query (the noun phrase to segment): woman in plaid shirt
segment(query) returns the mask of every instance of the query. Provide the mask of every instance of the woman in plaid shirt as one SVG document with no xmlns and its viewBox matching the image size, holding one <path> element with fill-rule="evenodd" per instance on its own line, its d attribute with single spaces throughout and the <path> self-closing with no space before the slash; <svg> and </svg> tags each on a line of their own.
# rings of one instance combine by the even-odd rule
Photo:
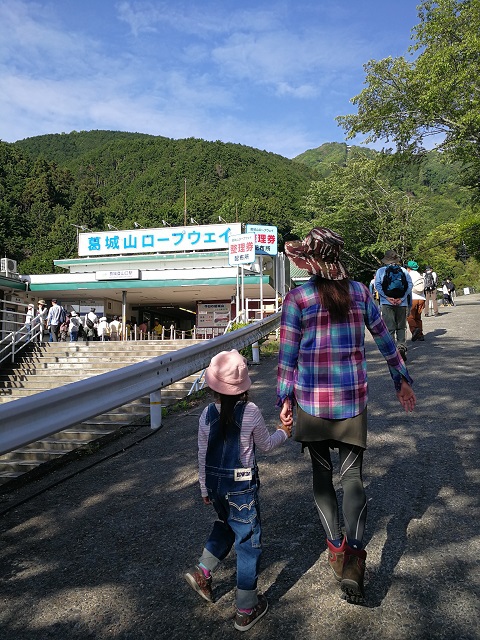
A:
<svg viewBox="0 0 480 640">
<path fill-rule="evenodd" d="M 287 293 L 282 309 L 277 391 L 281 420 L 290 419 L 295 405 L 297 410 L 295 439 L 309 449 L 312 463 L 314 498 L 322 524 L 326 532 L 330 566 L 349 602 L 364 603 L 363 587 L 366 553 L 362 542 L 367 510 L 362 474 L 363 453 L 366 447 L 368 386 L 364 339 L 366 326 L 387 362 L 399 400 L 406 411 L 413 411 L 416 399 L 411 386 L 412 380 L 369 291 L 363 284 L 349 279 L 347 271 L 339 258 L 344 242 L 338 234 L 326 228 L 314 228 L 302 242 L 286 242 L 284 251 L 291 261 L 312 274 L 311 280 Z M 346 532 L 344 537 L 340 529 L 339 510 L 333 480 L 333 469 L 330 454 L 331 447 L 339 450 L 340 474 L 343 491 L 343 518 Z"/>
</svg>

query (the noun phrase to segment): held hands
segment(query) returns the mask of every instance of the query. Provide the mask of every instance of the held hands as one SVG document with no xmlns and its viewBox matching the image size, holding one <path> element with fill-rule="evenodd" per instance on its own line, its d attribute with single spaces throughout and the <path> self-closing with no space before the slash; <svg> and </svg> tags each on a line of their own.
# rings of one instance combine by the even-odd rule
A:
<svg viewBox="0 0 480 640">
<path fill-rule="evenodd" d="M 416 402 L 416 397 L 414 392 L 411 386 L 404 380 L 402 380 L 401 387 L 400 391 L 395 392 L 399 401 L 403 407 L 406 412 L 410 412 L 414 410 Z"/>
<path fill-rule="evenodd" d="M 286 398 L 282 406 L 280 413 L 280 419 L 282 424 L 279 428 L 283 429 L 287 434 L 290 438 L 292 433 L 293 419 L 293 412 L 291 402 L 289 398 Z"/>
</svg>

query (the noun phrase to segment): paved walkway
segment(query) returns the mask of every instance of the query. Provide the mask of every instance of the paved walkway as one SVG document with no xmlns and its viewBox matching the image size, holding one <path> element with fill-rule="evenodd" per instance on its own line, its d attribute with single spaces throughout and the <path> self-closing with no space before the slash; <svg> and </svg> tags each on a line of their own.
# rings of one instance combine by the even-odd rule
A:
<svg viewBox="0 0 480 640">
<path fill-rule="evenodd" d="M 414 415 L 404 415 L 395 397 L 385 364 L 370 339 L 368 346 L 371 388 L 369 443 L 364 470 L 369 510 L 367 529 L 369 580 L 367 587 L 368 607 L 359 607 L 345 603 L 327 565 L 324 540 L 313 503 L 308 455 L 302 455 L 298 444 L 289 440 L 284 447 L 260 458 L 264 536 L 263 569 L 258 586 L 268 595 L 271 610 L 248 634 L 250 638 L 277 639 L 415 640 L 420 639 L 469 640 L 480 639 L 479 446 L 480 294 L 459 298 L 457 308 L 442 309 L 439 317 L 425 319 L 426 342 L 409 343 L 408 363 L 419 401 Z M 75 461 L 13 492 L 0 495 L 0 635 L 3 640 L 111 640 L 179 640 L 239 638 L 232 621 L 234 594 L 234 558 L 229 558 L 216 575 L 216 605 L 205 604 L 183 581 L 183 572 L 197 558 L 212 523 L 212 510 L 201 503 L 196 478 L 196 428 L 202 405 L 167 418 L 158 433 L 143 426 L 82 460 Z M 254 385 L 251 396 L 261 407 L 272 430 L 276 424 L 275 393 L 276 358 L 270 356 L 251 368 Z"/>
</svg>

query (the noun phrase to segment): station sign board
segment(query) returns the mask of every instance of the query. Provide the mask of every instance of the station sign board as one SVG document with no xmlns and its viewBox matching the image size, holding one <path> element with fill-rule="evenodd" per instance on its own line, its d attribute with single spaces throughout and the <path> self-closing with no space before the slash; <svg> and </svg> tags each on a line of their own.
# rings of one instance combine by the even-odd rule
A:
<svg viewBox="0 0 480 640">
<path fill-rule="evenodd" d="M 80 233 L 78 240 L 78 257 L 94 257 L 99 256 L 192 251 L 211 250 L 209 251 L 224 250 L 228 248 L 230 235 L 241 233 L 241 224 L 236 222 L 231 224 L 197 225 L 189 226 L 126 230 L 112 230 L 114 231 Z"/>
<path fill-rule="evenodd" d="M 115 270 L 113 269 L 108 271 L 97 271 L 95 274 L 95 278 L 97 281 L 118 280 L 127 280 L 140 279 L 140 269 L 127 269 Z"/>
</svg>

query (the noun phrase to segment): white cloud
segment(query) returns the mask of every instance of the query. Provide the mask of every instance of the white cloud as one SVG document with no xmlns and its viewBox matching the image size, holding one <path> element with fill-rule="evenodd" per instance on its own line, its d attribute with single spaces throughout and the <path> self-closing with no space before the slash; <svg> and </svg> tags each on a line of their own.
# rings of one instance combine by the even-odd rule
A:
<svg viewBox="0 0 480 640">
<path fill-rule="evenodd" d="M 278 6 L 270 10 L 266 10 L 255 8 L 250 10 L 238 9 L 237 3 L 229 6 L 225 3 L 211 2 L 204 0 L 200 3 L 184 2 L 177 0 L 173 3 L 161 2 L 132 2 L 125 0 L 116 4 L 119 19 L 127 24 L 135 36 L 145 33 L 156 31 L 163 26 L 178 32 L 203 38 L 208 38 L 216 34 L 228 34 L 235 30 L 250 31 L 255 32 L 269 30 L 279 25 L 278 14 Z"/>
<path fill-rule="evenodd" d="M 0 0 L 0 138 L 10 141 L 39 134 L 104 128 L 136 131 L 171 137 L 190 137 L 237 142 L 274 151 L 290 157 L 329 139 L 328 130 L 338 137 L 333 116 L 353 111 L 347 100 L 361 89 L 362 78 L 361 64 L 373 56 L 363 32 L 345 18 L 332 23 L 327 14 L 337 3 L 308 0 L 274 2 L 245 0 L 241 3 L 212 0 L 186 0 L 141 2 L 130 0 L 102 0 L 102 20 L 93 25 L 87 16 L 96 14 L 98 0 L 85 0 L 69 12 L 63 4 L 45 0 Z"/>
<path fill-rule="evenodd" d="M 352 60 L 360 60 L 362 45 L 357 44 L 353 38 L 349 40 L 344 36 L 338 39 L 331 34 L 326 34 L 319 31 L 314 33 L 294 34 L 284 31 L 256 34 L 236 33 L 223 43 L 213 49 L 212 56 L 222 73 L 260 85 L 275 86 L 279 95 L 290 95 L 302 98 L 310 98 L 319 94 L 319 89 L 323 86 L 341 71 L 351 68 Z"/>
<path fill-rule="evenodd" d="M 133 3 L 125 1 L 120 2 L 116 5 L 119 20 L 125 22 L 129 27 L 131 31 L 136 37 L 143 33 L 154 32 L 156 31 L 155 23 L 159 20 L 160 15 L 158 10 L 149 4 L 143 3 Z"/>
</svg>

